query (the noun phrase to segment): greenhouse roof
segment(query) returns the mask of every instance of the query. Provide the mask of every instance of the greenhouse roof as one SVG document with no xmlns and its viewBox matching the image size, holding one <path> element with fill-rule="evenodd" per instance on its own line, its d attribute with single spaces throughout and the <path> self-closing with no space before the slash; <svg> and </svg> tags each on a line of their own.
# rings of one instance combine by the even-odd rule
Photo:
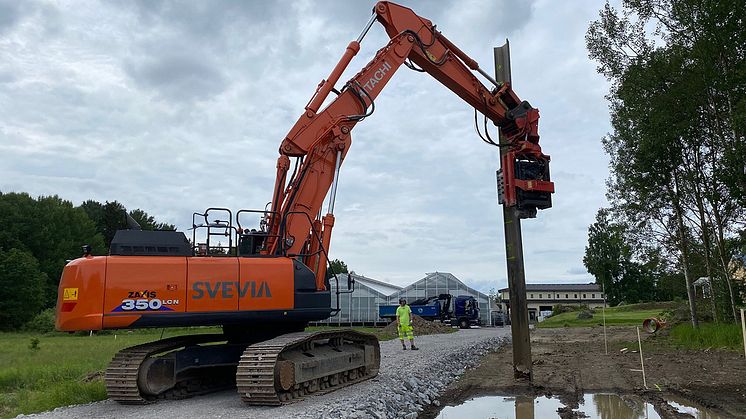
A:
<svg viewBox="0 0 746 419">
<path fill-rule="evenodd" d="M 352 275 L 356 282 L 360 283 L 382 294 L 387 296 L 396 292 L 402 289 L 402 287 L 396 285 L 366 277 L 361 275 L 356 274 L 352 274 Z"/>
</svg>

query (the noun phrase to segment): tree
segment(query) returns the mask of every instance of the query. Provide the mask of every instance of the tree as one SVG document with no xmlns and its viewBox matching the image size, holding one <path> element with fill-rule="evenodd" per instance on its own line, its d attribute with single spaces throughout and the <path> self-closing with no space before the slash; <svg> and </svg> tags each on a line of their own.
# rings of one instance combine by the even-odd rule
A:
<svg viewBox="0 0 746 419">
<path fill-rule="evenodd" d="M 140 209 L 135 209 L 129 212 L 129 214 L 141 227 L 144 230 L 176 230 L 176 226 L 171 224 L 159 222 L 155 220 L 155 218 L 144 211 Z"/>
<path fill-rule="evenodd" d="M 626 236 L 627 226 L 621 223 L 615 223 L 611 221 L 611 212 L 607 209 L 602 209 L 597 212 L 596 222 L 589 227 L 588 243 L 583 260 L 587 270 L 595 277 L 597 283 L 603 285 L 609 303 L 615 305 L 621 302 L 630 303 L 653 300 L 655 296 L 653 273 L 650 268 L 633 260 L 634 254 L 631 246 L 627 242 Z"/>
<path fill-rule="evenodd" d="M 590 25 L 586 38 L 589 55 L 599 63 L 598 70 L 612 82 L 610 94 L 613 132 L 606 137 L 604 145 L 611 158 L 612 171 L 608 195 L 614 209 L 637 232 L 638 239 L 658 248 L 660 254 L 675 262 L 686 283 L 692 323 L 698 325 L 692 284 L 697 266 L 691 259 L 703 259 L 707 277 L 725 284 L 728 297 L 720 302 L 730 306 L 730 312 L 735 315 L 735 291 L 726 265 L 732 254 L 727 244 L 744 218 L 743 186 L 746 182 L 743 157 L 746 150 L 746 52 L 746 33 L 741 26 L 746 17 L 746 5 L 738 0 L 711 2 L 699 0 L 623 0 L 623 11 L 618 12 L 607 3 L 600 13 L 600 19 Z M 711 311 L 716 314 L 715 299 L 711 299 Z M 656 47 L 654 40 L 664 44 Z"/>
<path fill-rule="evenodd" d="M 96 223 L 97 229 L 103 236 L 105 245 L 108 249 L 117 230 L 125 229 L 129 228 L 126 218 L 126 209 L 122 204 L 116 201 L 111 202 L 107 201 L 104 205 L 95 201 L 90 200 L 83 203 L 81 206 L 88 214 L 91 219 Z"/>
<path fill-rule="evenodd" d="M 81 206 L 92 220 L 96 223 L 97 228 L 104 238 L 105 246 L 109 247 L 114 236 L 117 230 L 130 229 L 126 216 L 127 212 L 124 205 L 116 201 L 110 202 L 103 204 L 93 200 L 89 200 L 84 202 Z M 144 230 L 176 230 L 175 226 L 170 224 L 159 222 L 152 216 L 140 209 L 134 209 L 128 213 L 140 226 Z"/>
<path fill-rule="evenodd" d="M 4 250 L 0 249 L 0 330 L 14 330 L 19 328 L 27 322 L 44 307 L 46 300 L 47 275 L 40 270 L 38 262 L 30 253 L 16 249 Z"/>
<path fill-rule="evenodd" d="M 660 301 L 669 301 L 687 298 L 687 293 L 683 275 L 675 272 L 662 272 L 658 277 L 656 283 L 656 299 Z"/>
<path fill-rule="evenodd" d="M 348 268 L 345 262 L 338 259 L 333 259 L 335 260 L 330 261 L 326 276 L 328 279 L 338 274 L 344 273 L 348 273 Z"/>
<path fill-rule="evenodd" d="M 33 198 L 24 193 L 0 193 L 0 223 L 3 227 L 0 231 L 0 249 L 8 250 L 15 249 L 28 253 L 36 259 L 40 270 L 46 274 L 47 282 L 44 294 L 46 307 L 52 307 L 56 301 L 57 287 L 66 260 L 81 256 L 81 246 L 87 244 L 92 246 L 94 254 L 105 254 L 105 248 L 102 238 L 96 231 L 95 225 L 82 209 L 74 207 L 72 203 L 56 196 Z M 0 271 L 0 277 L 5 275 Z"/>
<path fill-rule="evenodd" d="M 622 272 L 622 266 L 630 257 L 631 250 L 625 245 L 623 237 L 623 226 L 610 224 L 608 209 L 600 209 L 597 213 L 595 222 L 588 229 L 588 242 L 583 259 L 583 263 L 588 271 L 595 277 L 598 284 L 602 284 L 605 289 L 607 300 L 614 306 L 624 299 L 618 284 L 621 280 Z"/>
</svg>

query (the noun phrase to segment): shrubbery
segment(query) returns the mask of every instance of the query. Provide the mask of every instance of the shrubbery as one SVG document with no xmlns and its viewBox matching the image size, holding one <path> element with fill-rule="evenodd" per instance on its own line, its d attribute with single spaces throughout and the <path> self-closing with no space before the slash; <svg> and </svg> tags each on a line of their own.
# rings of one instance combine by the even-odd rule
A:
<svg viewBox="0 0 746 419">
<path fill-rule="evenodd" d="M 552 316 L 567 312 L 584 311 L 582 310 L 588 311 L 589 309 L 586 304 L 574 305 L 569 305 L 557 304 L 553 306 L 552 312 Z"/>
<path fill-rule="evenodd" d="M 94 255 L 106 254 L 106 248 L 117 229 L 128 228 L 124 206 L 116 201 L 103 204 L 93 201 L 87 201 L 79 207 L 57 196 L 44 196 L 35 198 L 26 193 L 4 193 L 0 191 L 0 253 L 0 330 L 18 330 L 28 323 L 30 330 L 42 332 L 53 330 L 53 312 L 43 312 L 39 318 L 34 317 L 42 310 L 53 306 L 57 300 L 59 280 L 66 261 L 81 256 L 81 245 L 91 245 Z M 163 229 L 175 229 L 172 225 L 158 222 L 144 211 L 136 209 L 128 212 L 130 216 L 138 222 L 144 230 Z"/>
<path fill-rule="evenodd" d="M 31 320 L 25 324 L 24 329 L 27 331 L 40 333 L 44 334 L 53 332 L 55 330 L 54 326 L 55 320 L 55 311 L 52 307 L 39 313 Z"/>
<path fill-rule="evenodd" d="M 30 253 L 15 249 L 4 251 L 0 247 L 0 330 L 15 330 L 22 326 L 44 307 L 47 277 L 40 269 L 38 261 Z"/>
<path fill-rule="evenodd" d="M 577 319 L 582 320 L 588 319 L 592 319 L 593 317 L 593 312 L 590 310 L 581 310 L 577 315 Z"/>
</svg>

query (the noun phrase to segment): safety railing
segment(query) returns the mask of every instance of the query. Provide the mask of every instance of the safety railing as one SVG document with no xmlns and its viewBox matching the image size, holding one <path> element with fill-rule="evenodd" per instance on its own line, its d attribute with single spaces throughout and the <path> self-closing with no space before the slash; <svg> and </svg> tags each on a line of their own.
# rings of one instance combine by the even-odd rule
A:
<svg viewBox="0 0 746 419">
<path fill-rule="evenodd" d="M 265 209 L 261 210 L 241 209 L 235 213 L 235 226 L 233 222 L 234 218 L 232 211 L 228 208 L 212 207 L 201 213 L 193 212 L 192 239 L 193 252 L 197 256 L 214 257 L 237 256 L 258 256 L 266 253 L 269 238 L 273 238 L 277 244 L 277 253 L 269 256 L 281 256 L 295 258 L 304 261 L 319 255 L 319 262 L 323 261 L 327 263 L 327 272 L 331 273 L 330 259 L 324 247 L 322 238 L 313 228 L 313 221 L 307 213 L 299 211 L 292 211 L 284 214 L 281 218 L 277 212 Z M 305 218 L 308 223 L 310 235 L 306 244 L 301 248 L 306 249 L 312 248 L 311 243 L 315 242 L 318 246 L 318 250 L 311 252 L 304 252 L 289 254 L 288 249 L 294 244 L 288 240 L 287 223 L 290 216 L 299 216 Z M 331 289 L 331 278 L 335 281 L 335 292 L 336 307 L 331 309 L 331 316 L 336 316 L 341 310 L 339 297 L 343 294 L 353 293 L 355 289 L 355 282 L 351 275 L 347 275 L 347 289 L 343 290 L 340 286 L 339 275 L 331 274 L 325 281 L 326 288 Z M 242 219 L 251 214 L 259 216 L 259 229 L 247 228 L 242 225 Z M 277 234 L 269 234 L 272 229 L 272 223 L 280 222 Z M 198 232 L 203 232 L 204 242 L 198 242 Z M 217 237 L 227 241 L 227 246 L 219 238 L 217 244 L 213 244 Z"/>
</svg>

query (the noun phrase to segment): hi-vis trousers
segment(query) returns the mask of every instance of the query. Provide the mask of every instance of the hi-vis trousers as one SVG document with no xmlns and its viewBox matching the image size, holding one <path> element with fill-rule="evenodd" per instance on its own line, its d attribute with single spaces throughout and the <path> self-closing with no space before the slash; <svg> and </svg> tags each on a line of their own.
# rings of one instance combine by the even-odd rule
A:
<svg viewBox="0 0 746 419">
<path fill-rule="evenodd" d="M 402 341 L 405 337 L 410 340 L 413 340 L 413 329 L 412 325 L 401 325 L 401 323 L 398 327 L 398 336 Z"/>
</svg>

